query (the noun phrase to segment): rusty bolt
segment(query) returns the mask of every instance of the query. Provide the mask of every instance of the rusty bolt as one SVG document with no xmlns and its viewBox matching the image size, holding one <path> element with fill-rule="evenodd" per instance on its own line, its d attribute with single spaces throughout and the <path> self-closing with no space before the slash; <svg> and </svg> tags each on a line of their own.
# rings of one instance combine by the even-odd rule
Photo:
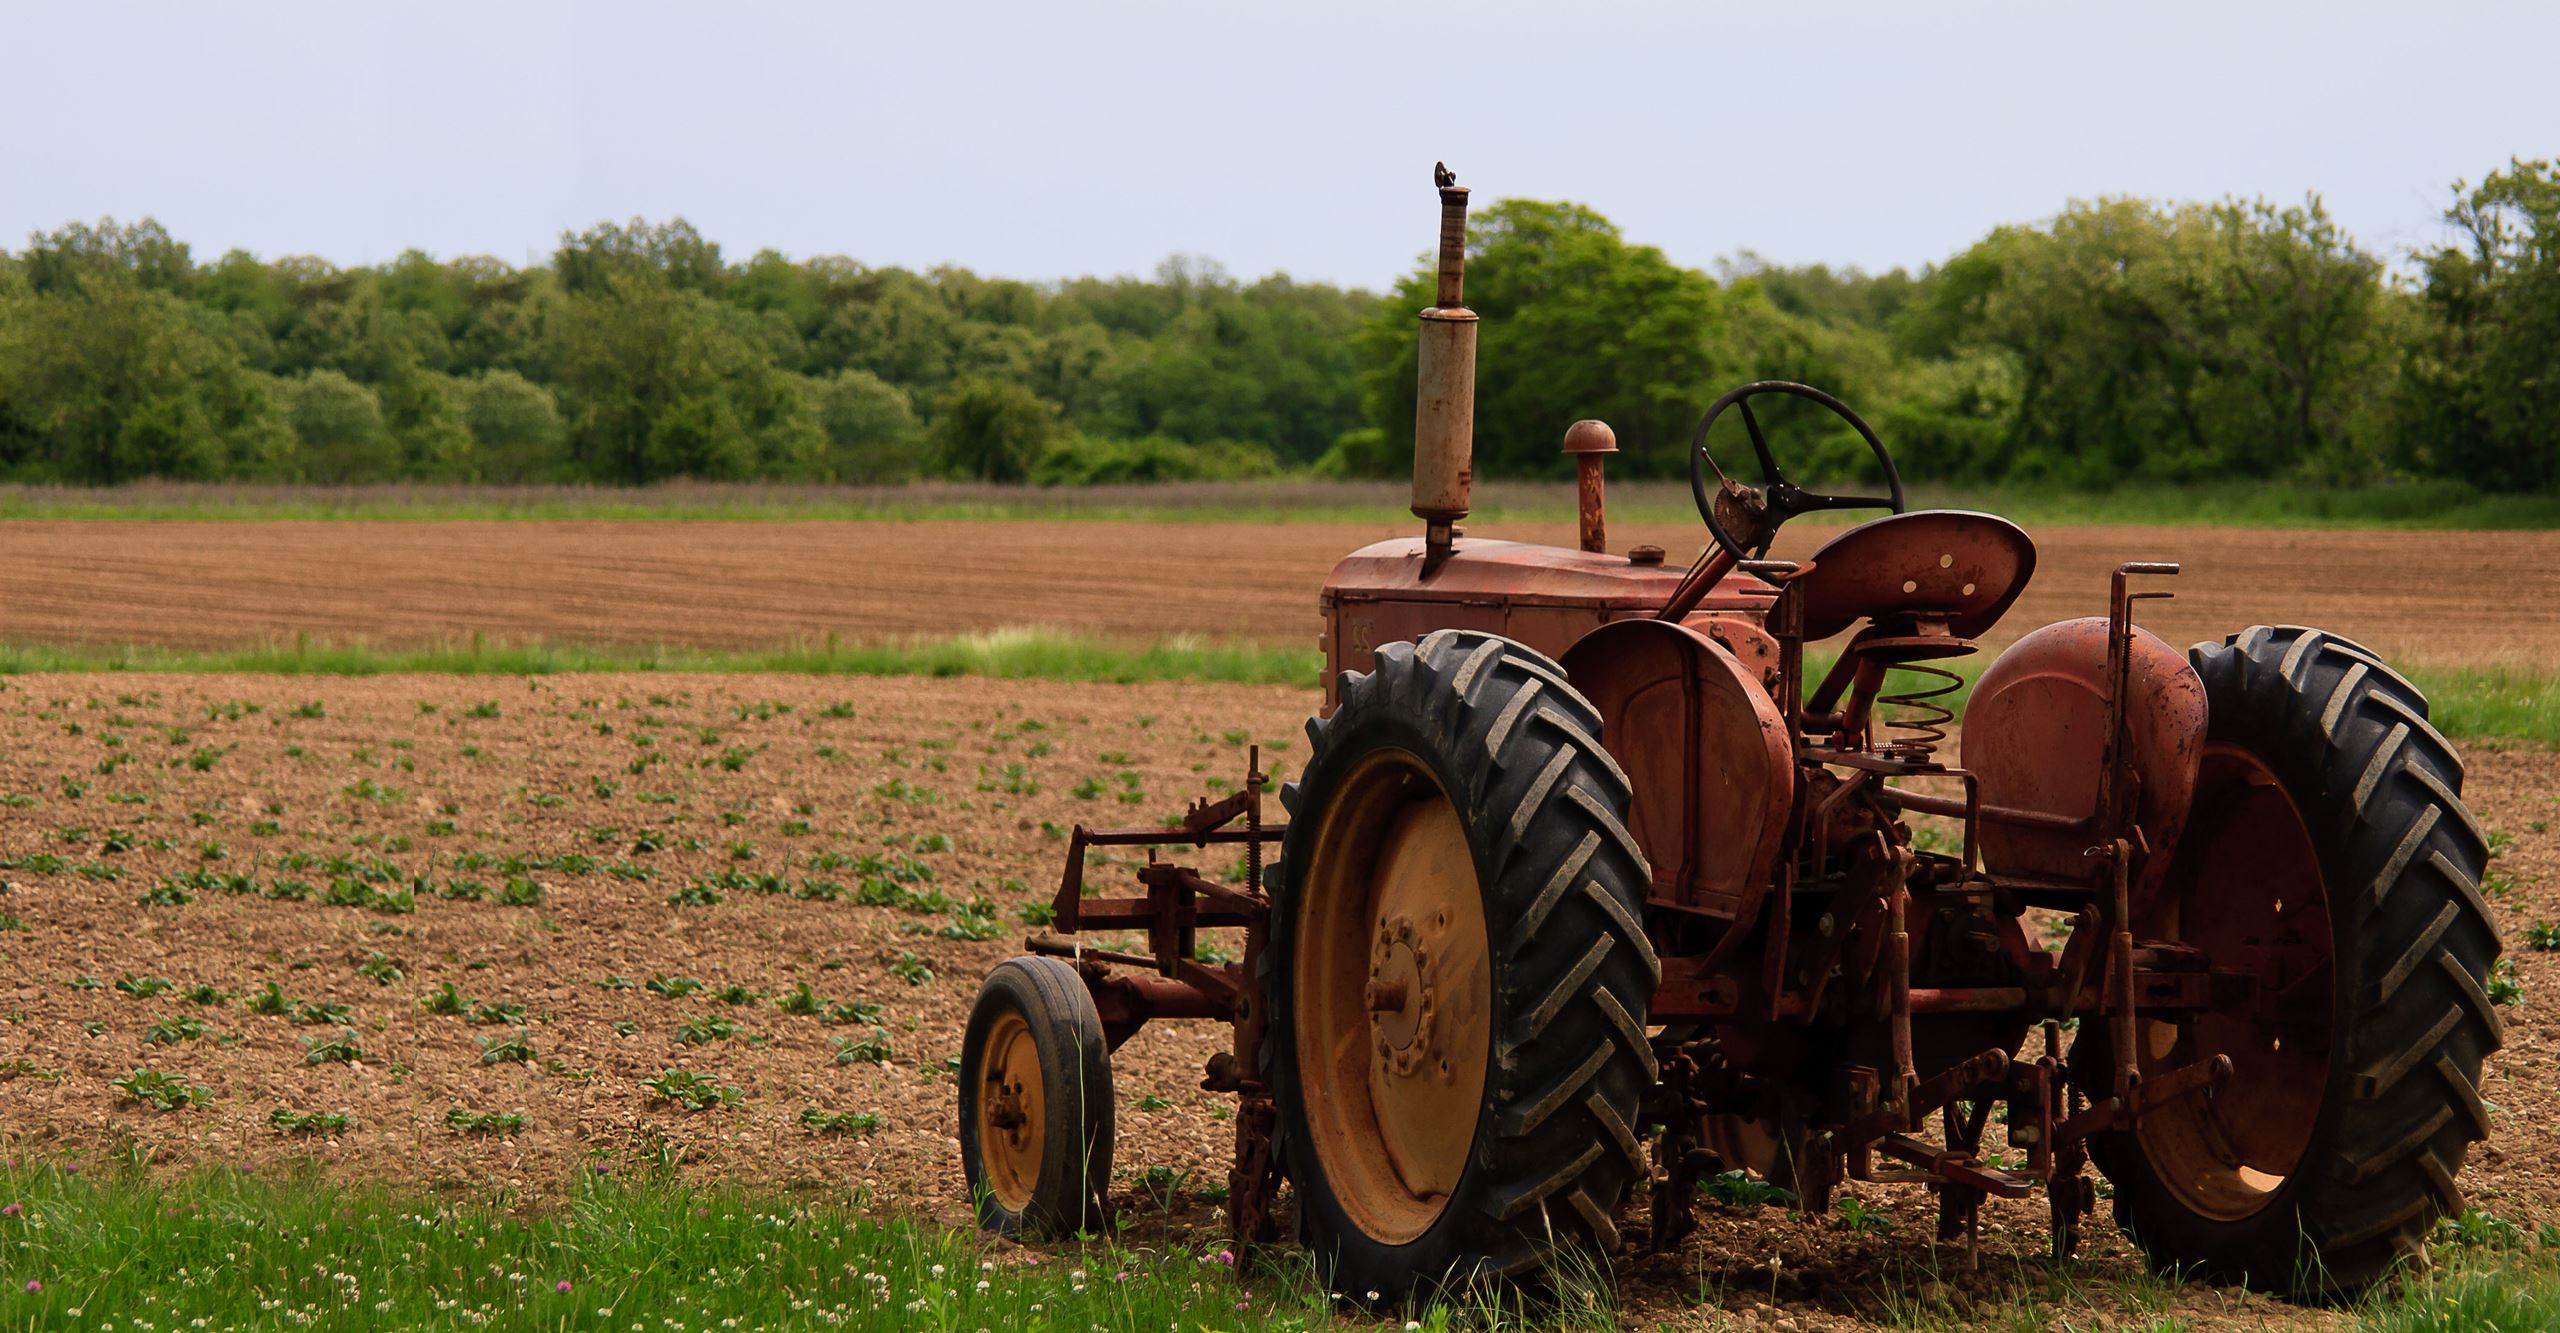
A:
<svg viewBox="0 0 2560 1333">
<path fill-rule="evenodd" d="M 1404 1007 L 1407 995 L 1407 988 L 1404 982 L 1372 980 L 1367 983 L 1364 992 L 1364 1001 L 1369 1012 L 1376 1013 L 1398 1011 Z"/>
</svg>

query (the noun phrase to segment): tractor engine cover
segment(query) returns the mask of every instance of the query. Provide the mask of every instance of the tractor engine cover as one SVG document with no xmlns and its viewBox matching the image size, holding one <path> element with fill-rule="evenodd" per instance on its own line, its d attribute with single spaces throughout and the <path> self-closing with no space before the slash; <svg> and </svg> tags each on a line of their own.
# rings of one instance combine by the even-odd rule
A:
<svg viewBox="0 0 2560 1333">
<path fill-rule="evenodd" d="M 2108 619 L 2091 616 L 2047 625 L 2018 640 L 1983 673 L 1972 694 L 1962 726 L 1962 762 L 1977 775 L 1982 805 L 2084 819 L 2095 813 L 2108 741 Z M 2183 655 L 2138 625 L 2132 632 L 2126 713 L 2130 767 L 2139 784 L 2135 815 L 2151 850 L 2133 887 L 2136 899 L 2146 898 L 2168 866 L 2198 779 L 2208 713 L 2201 681 Z M 1978 830 L 1985 865 L 1996 874 L 2076 882 L 2089 880 L 2091 832 L 2014 823 L 1985 816 Z"/>
</svg>

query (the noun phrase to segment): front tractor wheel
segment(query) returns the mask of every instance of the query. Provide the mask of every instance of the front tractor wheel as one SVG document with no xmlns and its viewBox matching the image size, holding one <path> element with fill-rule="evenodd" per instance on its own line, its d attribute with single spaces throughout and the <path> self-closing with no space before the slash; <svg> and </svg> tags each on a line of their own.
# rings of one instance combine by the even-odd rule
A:
<svg viewBox="0 0 2560 1333">
<path fill-rule="evenodd" d="M 1277 1155 L 1297 1191 L 1299 1230 L 1338 1293 L 1375 1304 L 1432 1287 L 1529 1272 L 1566 1244 L 1615 1249 L 1614 1211 L 1642 1163 L 1635 1128 L 1638 1097 L 1656 1076 L 1643 1023 L 1659 966 L 1639 923 L 1649 873 L 1625 825 L 1629 784 L 1599 743 L 1599 717 L 1551 661 L 1498 636 L 1446 631 L 1379 650 L 1373 673 L 1346 676 L 1335 715 L 1309 724 L 1312 751 L 1302 781 L 1282 791 L 1292 818 L 1272 885 L 1272 931 L 1264 959 L 1270 1029 L 1262 1047 L 1278 1113 Z"/>
<path fill-rule="evenodd" d="M 2424 697 L 2360 646 L 2315 630 L 2261 627 L 2190 653 L 2209 698 L 2208 735 L 2190 817 L 2156 901 L 2136 914 L 2135 933 L 2199 948 L 2217 969 L 2254 974 L 2255 992 L 2184 1021 L 2139 1024 L 2137 1063 L 2147 1076 L 2225 1055 L 2233 1073 L 2221 1091 L 2164 1103 L 2128 1130 L 2092 1140 L 2091 1156 L 2116 1187 L 2116 1216 L 2155 1263 L 2281 1293 L 2318 1297 L 2362 1288 L 2416 1249 L 2436 1218 L 2461 1207 L 2453 1176 L 2489 1124 L 2478 1086 L 2483 1060 L 2502 1040 L 2484 985 L 2500 946 L 2479 891 L 2487 845 L 2460 797 L 2461 763 L 2427 719 Z M 2075 1077 L 2096 1092 L 2117 1060 L 2075 1062 Z"/>
<path fill-rule="evenodd" d="M 1108 1220 L 1102 1195 L 1110 1176 L 1114 1126 L 1112 1079 L 1104 1030 L 1090 993 L 1073 968 L 1055 958 L 1026 956 L 1006 960 L 986 976 L 964 1031 L 959 1078 L 960 1148 L 965 1179 L 982 1225 L 1000 1234 L 1068 1235 L 1103 1229 Z"/>
</svg>

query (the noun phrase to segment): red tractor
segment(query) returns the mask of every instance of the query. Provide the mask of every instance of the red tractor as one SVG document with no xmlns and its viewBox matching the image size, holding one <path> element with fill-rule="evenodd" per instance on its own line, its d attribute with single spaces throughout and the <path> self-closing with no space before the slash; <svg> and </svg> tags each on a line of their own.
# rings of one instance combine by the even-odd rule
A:
<svg viewBox="0 0 2560 1333">
<path fill-rule="evenodd" d="M 2037 552 L 2018 526 L 1988 513 L 1908 509 L 1891 455 L 1864 420 L 1822 391 L 1775 381 L 1735 388 L 1707 410 L 1692 447 L 1695 497 L 1712 545 L 1684 572 L 1652 549 L 1605 550 L 1598 462 L 1613 442 L 1597 421 L 1567 432 L 1584 477 L 1581 550 L 1466 538 L 1475 317 L 1462 303 L 1466 192 L 1443 172 L 1438 305 L 1423 312 L 1414 508 L 1427 533 L 1354 551 L 1323 588 L 1327 693 L 1283 827 L 1265 822 L 1259 760 L 1233 795 L 1196 803 L 1178 829 L 1075 830 L 1052 930 L 988 976 L 966 1031 L 959 1094 L 962 1159 L 983 1222 L 1000 1231 L 1099 1227 L 1113 1144 L 1110 1052 L 1150 1019 L 1220 1019 L 1235 1029 L 1203 1085 L 1239 1096 L 1229 1218 L 1241 1240 L 1275 1238 L 1278 1185 L 1292 1186 L 1295 1229 L 1341 1292 L 1395 1299 L 1446 1284 L 1531 1273 L 1569 1245 L 1604 1253 L 1677 1244 L 1702 1177 L 1744 1169 L 1820 1210 L 1842 1180 L 1924 1182 L 1938 1197 L 1940 1237 L 1969 1242 L 1983 1201 L 2045 1192 L 2056 1253 L 2069 1254 L 2095 1197 L 2088 1162 L 2112 1181 L 2115 1218 L 2155 1263 L 2290 1294 L 2351 1290 L 2386 1272 L 2461 1202 L 2454 1177 L 2488 1125 L 2479 1072 L 2502 1036 L 2484 985 L 2501 947 L 2479 893 L 2487 844 L 2460 796 L 2463 769 L 2414 686 L 2357 643 L 2313 629 L 2263 626 L 2180 653 L 2134 623 L 2135 582 L 2177 573 L 2175 564 L 2122 565 L 2104 613 L 2027 632 L 1979 673 L 1950 754 L 1954 670 L 2026 587 Z M 1826 408 L 1873 454 L 1870 494 L 1820 494 L 1791 481 L 1754 410 L 1777 398 Z M 1087 897 L 1086 850 L 1137 845 L 1242 852 L 1239 884 L 1149 855 L 1134 895 Z M 1888 509 L 1794 562 L 1766 558 L 1790 518 L 1825 509 Z M 1739 421 L 1759 478 L 1746 485 L 1708 451 L 1718 421 Z M 1241 963 L 1198 962 L 1199 929 L 1242 927 Z M 1638 1176 L 1650 1176 L 1645 1234 L 1624 1235 L 1621 1211 Z M 1147 949 L 1091 947 L 1093 931 L 1144 932 Z"/>
</svg>

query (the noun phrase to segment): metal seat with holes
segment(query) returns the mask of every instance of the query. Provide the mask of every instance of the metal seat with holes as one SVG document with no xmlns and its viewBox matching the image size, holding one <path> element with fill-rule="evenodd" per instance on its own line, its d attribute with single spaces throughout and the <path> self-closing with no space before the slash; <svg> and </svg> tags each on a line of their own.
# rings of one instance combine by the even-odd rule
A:
<svg viewBox="0 0 2560 1333">
<path fill-rule="evenodd" d="M 1996 623 L 2023 590 L 2033 570 L 2036 550 L 2025 532 L 2003 518 L 1974 512 L 1938 510 L 1901 513 L 1854 526 L 1827 541 L 1811 558 L 1812 567 L 1798 581 L 1804 642 L 1831 638 L 1864 619 L 1869 623 L 1849 640 L 1826 678 L 1806 699 L 1806 726 L 1847 748 L 1866 749 L 1916 766 L 1929 765 L 1954 711 L 1938 701 L 1962 686 L 1957 674 L 1927 663 L 1971 654 L 1977 637 Z M 1899 693 L 1886 692 L 1886 673 L 1899 669 L 1918 674 L 1928 683 Z M 1879 742 L 1870 725 L 1878 719 L 1902 734 Z M 1900 705 L 1901 712 L 1880 720 L 1873 710 L 1877 703 Z"/>
<path fill-rule="evenodd" d="M 2037 556 L 2028 534 L 2002 517 L 1969 511 L 1929 510 L 1891 515 L 1854 526 L 1831 538 L 1811 556 L 1812 567 L 1798 582 L 1804 610 L 1804 639 L 1809 642 L 1831 638 L 1865 618 L 1889 632 L 1925 621 L 1956 639 L 1973 640 L 1997 623 L 2027 585 Z"/>
</svg>

